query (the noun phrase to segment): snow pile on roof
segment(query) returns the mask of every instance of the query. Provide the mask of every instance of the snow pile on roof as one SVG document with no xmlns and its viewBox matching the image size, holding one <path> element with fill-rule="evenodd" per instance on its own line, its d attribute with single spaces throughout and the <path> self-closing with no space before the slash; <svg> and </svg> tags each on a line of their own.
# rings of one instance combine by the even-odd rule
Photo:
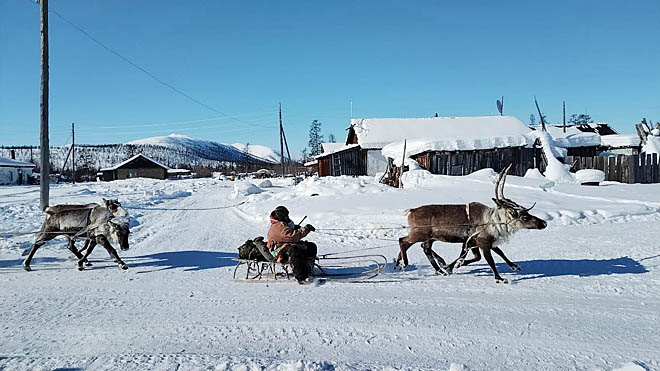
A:
<svg viewBox="0 0 660 371">
<path fill-rule="evenodd" d="M 332 152 L 333 152 L 340 149 L 346 145 L 343 143 L 333 143 L 327 142 L 329 143 L 321 143 L 323 153 Z"/>
<path fill-rule="evenodd" d="M 390 143 L 399 141 L 424 138 L 437 143 L 433 147 L 449 150 L 467 150 L 485 148 L 491 148 L 495 145 L 504 146 L 527 145 L 526 134 L 531 130 L 516 118 L 511 116 L 483 116 L 481 117 L 443 117 L 421 118 L 383 118 L 351 119 L 351 125 L 362 148 L 381 148 Z"/>
<path fill-rule="evenodd" d="M 140 157 L 142 157 L 156 164 L 161 167 L 166 168 L 164 169 L 170 170 L 170 168 L 156 161 L 145 155 L 141 154 L 138 154 L 122 162 L 111 167 L 105 168 L 100 169 L 100 171 L 106 171 L 115 170 L 123 166 Z"/>
<path fill-rule="evenodd" d="M 562 163 L 555 157 L 556 149 L 554 147 L 553 137 L 547 132 L 537 130 L 533 133 L 541 142 L 543 152 L 544 152 L 547 162 L 546 170 L 544 176 L 548 179 L 557 183 L 575 183 L 576 180 L 573 174 L 569 172 L 570 166 Z"/>
<path fill-rule="evenodd" d="M 641 145 L 641 141 L 638 135 L 634 134 L 616 134 L 612 135 L 607 135 L 601 136 L 601 145 L 609 147 L 617 148 L 624 147 L 636 147 Z"/>
<path fill-rule="evenodd" d="M 315 156 L 314 158 L 318 159 L 318 158 L 322 157 L 339 152 L 349 149 L 354 148 L 360 146 L 357 144 L 352 144 L 348 145 L 342 144 L 340 144 L 336 146 L 331 146 L 328 151 L 323 150 L 325 151 L 324 152 L 320 154 Z"/>
<path fill-rule="evenodd" d="M 547 130 L 551 135 L 554 141 L 555 146 L 566 148 L 571 148 L 591 146 L 597 146 L 601 145 L 601 137 L 599 134 L 592 132 L 583 132 L 573 126 L 566 128 L 566 132 L 563 131 L 563 128 L 550 125 L 546 125 Z"/>
<path fill-rule="evenodd" d="M 415 139 L 405 140 L 406 148 L 406 156 L 411 156 L 428 151 L 457 151 L 487 149 L 530 146 L 533 143 L 527 136 L 522 135 L 518 136 L 495 137 L 487 138 L 462 138 L 435 140 L 431 138 L 427 139 Z M 381 151 L 385 157 L 396 159 L 403 157 L 404 140 L 400 140 L 389 144 L 383 147 Z"/>
<path fill-rule="evenodd" d="M 660 155 L 660 137 L 651 135 L 650 134 L 647 138 L 647 142 L 642 146 L 642 152 L 646 153 L 647 154 L 656 154 Z"/>
<path fill-rule="evenodd" d="M 23 167 L 32 168 L 36 166 L 37 165 L 32 164 L 32 163 L 14 160 L 8 158 L 0 157 L 0 166 L 3 167 L 16 167 L 25 168 Z"/>
</svg>

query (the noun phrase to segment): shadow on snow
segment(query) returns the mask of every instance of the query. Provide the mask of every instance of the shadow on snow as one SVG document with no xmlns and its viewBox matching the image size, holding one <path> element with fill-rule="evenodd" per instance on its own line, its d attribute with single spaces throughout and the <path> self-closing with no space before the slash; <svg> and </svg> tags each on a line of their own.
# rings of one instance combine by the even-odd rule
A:
<svg viewBox="0 0 660 371">
<path fill-rule="evenodd" d="M 158 253 L 147 255 L 124 258 L 130 268 L 145 268 L 152 267 L 160 269 L 138 272 L 141 273 L 149 273 L 149 272 L 182 268 L 186 271 L 195 271 L 219 268 L 233 266 L 237 263 L 231 259 L 237 258 L 237 254 L 233 253 L 209 251 L 191 251 L 178 251 Z"/>
<path fill-rule="evenodd" d="M 630 257 L 618 257 L 620 258 L 604 259 L 600 260 L 594 259 L 578 259 L 574 260 L 564 259 L 534 260 L 522 261 L 517 263 L 521 268 L 514 280 L 518 281 L 541 278 L 565 276 L 591 277 L 603 275 L 624 274 L 640 274 L 649 272 L 645 266 Z M 466 272 L 467 274 L 481 273 L 492 274 L 490 269 L 486 266 Z M 511 271 L 505 263 L 498 263 L 497 268 L 499 272 L 506 272 Z"/>
</svg>

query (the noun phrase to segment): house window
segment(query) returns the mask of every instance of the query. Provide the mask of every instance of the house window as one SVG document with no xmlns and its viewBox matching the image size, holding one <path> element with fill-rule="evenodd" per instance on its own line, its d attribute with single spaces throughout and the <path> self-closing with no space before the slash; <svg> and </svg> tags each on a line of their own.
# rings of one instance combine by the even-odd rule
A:
<svg viewBox="0 0 660 371">
<path fill-rule="evenodd" d="M 137 176 L 137 170 L 135 169 L 130 169 L 132 170 L 128 170 L 128 178 L 136 178 Z"/>
</svg>

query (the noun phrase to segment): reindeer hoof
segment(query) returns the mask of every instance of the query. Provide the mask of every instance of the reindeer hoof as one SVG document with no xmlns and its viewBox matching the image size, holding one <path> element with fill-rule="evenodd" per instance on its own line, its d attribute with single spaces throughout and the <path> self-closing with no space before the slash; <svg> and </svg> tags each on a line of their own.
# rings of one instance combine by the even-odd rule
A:
<svg viewBox="0 0 660 371">
<path fill-rule="evenodd" d="M 89 261 L 85 261 L 85 266 L 91 267 L 92 265 Z"/>
<path fill-rule="evenodd" d="M 453 267 L 457 268 L 459 268 L 464 265 L 464 260 L 462 259 L 458 259 L 460 260 L 457 260 L 455 266 Z"/>
<path fill-rule="evenodd" d="M 521 269 L 518 265 L 514 264 L 510 266 L 511 270 L 514 271 L 520 271 Z"/>
<path fill-rule="evenodd" d="M 441 269 L 437 270 L 435 272 L 436 275 L 448 276 L 450 274 L 446 271 Z"/>
<path fill-rule="evenodd" d="M 78 271 L 83 271 L 84 269 L 85 268 L 81 265 L 78 265 L 77 268 Z"/>
<path fill-rule="evenodd" d="M 119 265 L 120 269 L 125 270 L 129 269 L 127 268 L 129 267 L 125 264 L 123 263 Z"/>
<path fill-rule="evenodd" d="M 28 264 L 27 266 L 24 262 L 23 266 L 24 270 L 28 272 L 32 271 L 31 270 L 31 268 Z"/>
<path fill-rule="evenodd" d="M 508 284 L 509 282 L 508 280 L 500 277 L 498 278 L 496 278 L 495 281 L 497 283 L 501 283 Z"/>
</svg>

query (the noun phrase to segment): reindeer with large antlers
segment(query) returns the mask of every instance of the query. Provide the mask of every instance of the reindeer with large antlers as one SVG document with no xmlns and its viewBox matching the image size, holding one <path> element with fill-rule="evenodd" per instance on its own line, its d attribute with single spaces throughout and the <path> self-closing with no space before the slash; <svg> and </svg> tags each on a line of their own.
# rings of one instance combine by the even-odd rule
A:
<svg viewBox="0 0 660 371">
<path fill-rule="evenodd" d="M 510 166 L 500 172 L 495 188 L 495 207 L 489 207 L 481 203 L 475 202 L 464 205 L 427 205 L 408 210 L 408 223 L 410 230 L 409 235 L 399 239 L 400 251 L 395 264 L 397 267 L 403 259 L 403 269 L 408 265 L 407 250 L 414 244 L 420 241 L 426 256 L 438 274 L 450 274 L 454 268 L 481 260 L 480 250 L 493 272 L 496 282 L 507 282 L 498 273 L 492 256 L 491 250 L 503 258 L 513 270 L 519 270 L 518 266 L 511 262 L 497 245 L 502 242 L 506 242 L 515 232 L 521 229 L 544 229 L 548 225 L 545 221 L 528 213 L 533 207 L 526 208 L 505 197 L 503 191 L 506 179 L 506 175 Z M 443 259 L 431 249 L 434 241 L 464 244 L 459 259 L 446 266 Z M 465 261 L 466 256 L 469 250 L 473 251 L 474 258 Z"/>
</svg>

